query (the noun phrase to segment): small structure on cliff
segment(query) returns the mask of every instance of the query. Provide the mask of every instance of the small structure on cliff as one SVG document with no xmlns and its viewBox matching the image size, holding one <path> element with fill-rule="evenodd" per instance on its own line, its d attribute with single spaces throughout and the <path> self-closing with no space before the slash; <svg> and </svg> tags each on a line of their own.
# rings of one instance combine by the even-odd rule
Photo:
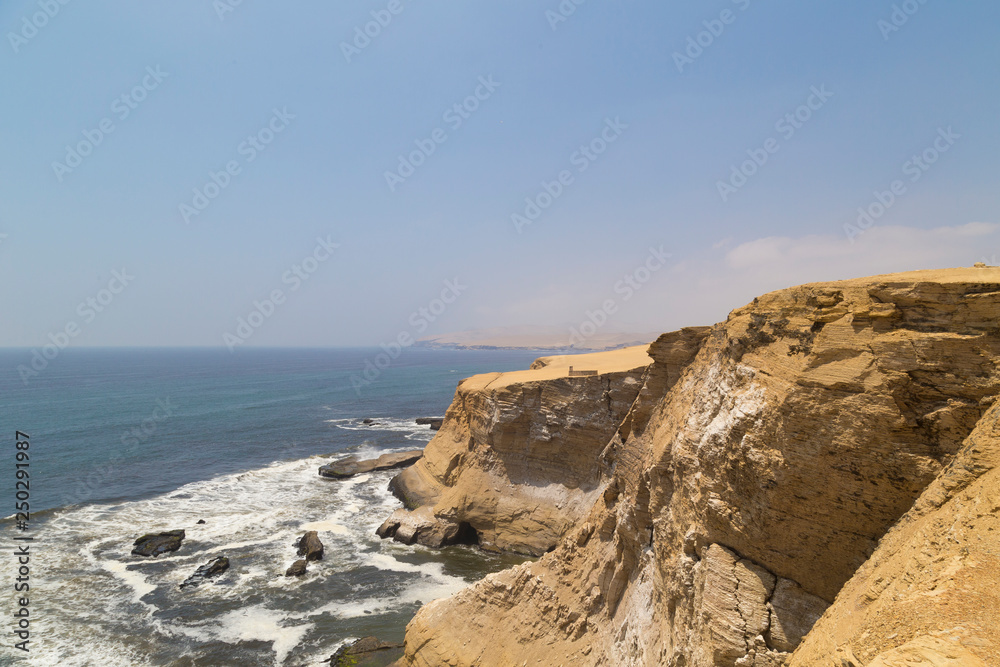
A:
<svg viewBox="0 0 1000 667">
<path fill-rule="evenodd" d="M 569 366 L 568 373 L 569 377 L 582 376 L 591 376 L 598 375 L 598 370 L 574 370 L 574 366 Z"/>
</svg>

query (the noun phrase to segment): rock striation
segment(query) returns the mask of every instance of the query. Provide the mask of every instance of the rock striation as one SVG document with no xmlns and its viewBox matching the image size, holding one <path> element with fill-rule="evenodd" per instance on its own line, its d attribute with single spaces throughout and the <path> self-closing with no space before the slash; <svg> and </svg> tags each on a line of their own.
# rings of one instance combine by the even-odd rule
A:
<svg viewBox="0 0 1000 667">
<path fill-rule="evenodd" d="M 788 663 L 794 667 L 824 664 L 834 655 L 846 666 L 903 667 L 910 665 L 983 667 L 1000 664 L 1000 401 L 980 420 L 956 457 L 922 495 L 900 522 L 883 538 L 874 554 L 840 591 L 835 602 Z"/>
<path fill-rule="evenodd" d="M 983 595 L 981 582 L 997 577 L 996 550 L 988 536 L 997 511 L 985 432 L 996 427 L 986 413 L 1000 392 L 1000 270 L 989 268 L 914 272 L 795 287 L 759 297 L 713 328 L 704 341 L 658 340 L 630 404 L 602 447 L 591 442 L 585 451 L 539 451 L 536 428 L 513 429 L 506 440 L 504 424 L 534 423 L 550 403 L 517 388 L 506 395 L 461 385 L 441 431 L 399 486 L 418 505 L 432 504 L 434 518 L 476 521 L 494 547 L 525 546 L 524 530 L 499 530 L 546 514 L 551 504 L 531 506 L 518 486 L 521 460 L 546 471 L 544 481 L 585 490 L 563 524 L 547 531 L 559 545 L 536 562 L 521 564 L 422 608 L 407 628 L 403 665 L 655 665 L 767 667 L 782 665 L 902 665 L 918 658 L 930 665 L 996 664 L 995 588 Z M 663 349 L 676 344 L 698 351 L 693 361 L 671 365 Z M 573 455 L 596 457 L 597 468 L 566 464 Z M 561 415 L 578 414 L 567 386 Z M 611 395 L 632 377 L 627 374 L 605 385 Z M 918 505 L 879 546 L 879 540 L 920 498 Z M 502 511 L 511 500 L 528 513 Z M 579 401 L 591 406 L 592 393 L 581 392 Z"/>
<path fill-rule="evenodd" d="M 456 543 L 476 543 L 484 548 L 539 555 L 553 548 L 561 537 L 587 513 L 601 490 L 601 454 L 639 397 L 653 360 L 647 353 L 648 345 L 610 352 L 542 358 L 526 371 L 477 375 L 460 383 L 442 426 L 417 463 L 393 479 L 390 489 L 406 504 L 383 524 L 377 533 L 404 542 L 438 546 Z M 675 370 L 692 359 L 708 329 L 670 335 L 657 349 L 677 360 Z M 594 376 L 569 377 L 570 364 L 599 370 Z"/>
</svg>

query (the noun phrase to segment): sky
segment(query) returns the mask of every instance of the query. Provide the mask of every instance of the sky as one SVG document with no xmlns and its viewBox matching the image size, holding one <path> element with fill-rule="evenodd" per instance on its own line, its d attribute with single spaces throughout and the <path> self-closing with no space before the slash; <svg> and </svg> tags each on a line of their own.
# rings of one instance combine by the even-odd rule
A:
<svg viewBox="0 0 1000 667">
<path fill-rule="evenodd" d="M 900 0 L 662 2 L 577 0 L 294 2 L 183 0 L 161 3 L 4 0 L 0 13 L 0 346 L 37 348 L 56 340 L 79 346 L 364 346 L 452 331 L 522 325 L 573 327 L 588 320 L 604 331 L 660 331 L 717 322 L 761 293 L 797 284 L 898 271 L 1000 262 L 1000 3 Z"/>
</svg>

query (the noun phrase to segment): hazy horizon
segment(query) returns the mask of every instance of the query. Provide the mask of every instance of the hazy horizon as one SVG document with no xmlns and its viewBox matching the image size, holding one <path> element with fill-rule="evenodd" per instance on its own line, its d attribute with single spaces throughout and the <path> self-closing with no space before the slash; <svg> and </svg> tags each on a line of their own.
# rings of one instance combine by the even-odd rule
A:
<svg viewBox="0 0 1000 667">
<path fill-rule="evenodd" d="M 573 327 L 600 320 L 599 330 L 641 333 L 716 323 L 760 294 L 792 285 L 908 270 L 1000 263 L 999 169 L 998 5 L 978 2 L 960 4 L 854 0 L 829 6 L 779 6 L 744 0 L 675 7 L 657 3 L 517 2 L 486 6 L 450 6 L 381 0 L 344 8 L 309 0 L 292 8 L 223 0 L 140 7 L 118 0 L 99 5 L 21 0 L 0 5 L 0 83 L 6 92 L 0 134 L 0 265 L 1 348 L 35 349 L 63 337 L 71 347 L 372 348 L 395 340 L 503 326 Z"/>
</svg>

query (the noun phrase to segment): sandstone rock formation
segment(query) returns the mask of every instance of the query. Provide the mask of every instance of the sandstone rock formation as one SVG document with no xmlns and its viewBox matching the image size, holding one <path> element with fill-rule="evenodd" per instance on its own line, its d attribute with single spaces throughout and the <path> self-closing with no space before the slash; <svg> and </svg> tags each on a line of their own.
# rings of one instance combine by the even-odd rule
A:
<svg viewBox="0 0 1000 667">
<path fill-rule="evenodd" d="M 1000 665 L 1000 403 L 995 404 L 978 424 L 957 456 L 902 519 L 882 540 L 876 551 L 839 593 L 835 602 L 788 664 L 798 667 L 829 664 L 829 656 L 843 656 L 845 665 L 884 667 L 914 665 L 942 666 L 959 665 L 975 666 Z"/>
<path fill-rule="evenodd" d="M 652 359 L 647 355 L 647 346 L 609 352 L 545 358 L 537 361 L 532 370 L 474 376 L 460 383 L 441 429 L 424 450 L 424 459 L 395 478 L 390 486 L 409 509 L 421 509 L 409 517 L 405 509 L 394 514 L 379 530 L 379 535 L 434 546 L 458 542 L 476 542 L 483 547 L 537 555 L 546 552 L 589 511 L 601 489 L 600 455 L 639 396 Z M 708 330 L 688 330 L 669 335 L 655 348 L 672 361 L 675 381 L 680 368 L 692 358 Z M 597 376 L 568 377 L 570 364 L 598 370 Z M 670 382 L 665 375 L 659 382 Z"/>
<path fill-rule="evenodd" d="M 674 379 L 656 354 L 633 403 L 602 449 L 597 479 L 588 479 L 580 501 L 595 499 L 589 513 L 569 512 L 571 529 L 552 553 L 487 578 L 454 596 L 427 604 L 408 625 L 402 665 L 659 665 L 755 667 L 781 665 L 859 567 L 875 552 L 879 540 L 947 466 L 920 518 L 907 519 L 884 543 L 885 553 L 862 570 L 820 624 L 831 638 L 812 631 L 794 659 L 801 665 L 900 665 L 914 657 L 944 665 L 978 656 L 991 665 L 995 627 L 973 609 L 975 578 L 996 567 L 996 552 L 982 533 L 996 520 L 996 503 L 978 485 L 996 484 L 989 474 L 971 482 L 985 464 L 951 462 L 1000 391 L 1000 269 L 956 269 L 916 272 L 802 286 L 764 295 L 714 327 L 692 363 L 677 365 Z M 489 400 L 501 392 L 464 391 L 462 385 L 441 432 L 403 488 L 422 502 L 433 500 L 435 516 L 479 521 L 495 545 L 524 544 L 518 531 L 511 540 L 496 526 L 509 497 L 528 508 L 510 460 L 548 469 L 546 482 L 556 484 L 560 474 L 582 487 L 577 467 L 547 461 L 523 429 L 504 440 L 502 424 L 530 423 L 548 404 L 526 390 Z M 898 601 L 913 600 L 909 632 L 877 619 L 896 612 Z M 953 614 L 919 616 L 921 593 L 935 593 Z M 515 486 L 505 486 L 496 471 L 507 471 Z M 565 413 L 574 414 L 572 397 L 565 395 Z"/>
</svg>

